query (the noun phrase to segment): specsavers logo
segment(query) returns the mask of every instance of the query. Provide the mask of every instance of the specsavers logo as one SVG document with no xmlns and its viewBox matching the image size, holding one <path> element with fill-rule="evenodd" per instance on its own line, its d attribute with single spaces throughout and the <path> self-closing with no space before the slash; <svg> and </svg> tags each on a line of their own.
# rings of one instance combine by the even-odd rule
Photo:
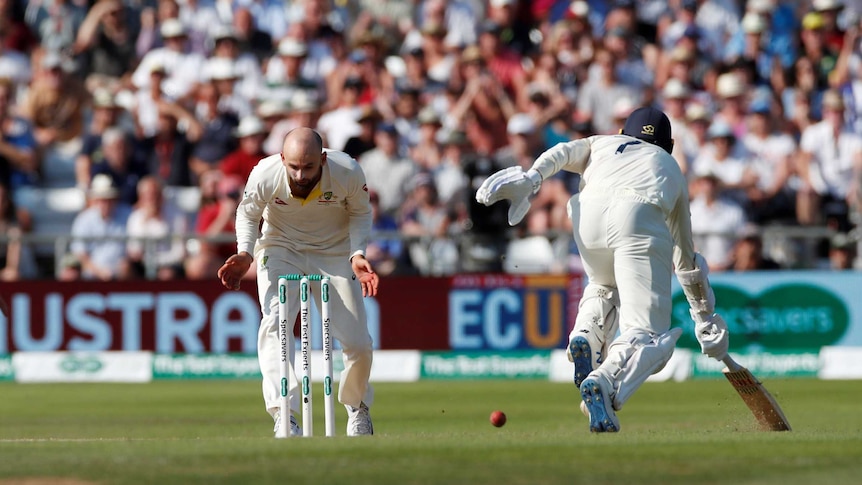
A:
<svg viewBox="0 0 862 485">
<path fill-rule="evenodd" d="M 749 294 L 740 287 L 718 284 L 713 286 L 716 298 L 716 312 L 720 313 L 727 323 L 730 331 L 730 351 L 756 348 L 773 352 L 780 350 L 805 350 L 818 351 L 822 346 L 833 345 L 844 337 L 850 326 L 849 309 L 841 299 L 827 288 L 811 284 L 796 283 L 772 286 L 757 294 Z M 679 340 L 678 346 L 699 350 L 699 345 L 695 339 L 687 302 L 681 290 L 673 297 L 673 326 L 682 326 L 687 330 Z"/>
<path fill-rule="evenodd" d="M 82 355 L 70 354 L 59 363 L 62 370 L 68 373 L 85 373 L 90 374 L 95 373 L 102 369 L 103 365 L 99 358 L 93 355 Z"/>
</svg>

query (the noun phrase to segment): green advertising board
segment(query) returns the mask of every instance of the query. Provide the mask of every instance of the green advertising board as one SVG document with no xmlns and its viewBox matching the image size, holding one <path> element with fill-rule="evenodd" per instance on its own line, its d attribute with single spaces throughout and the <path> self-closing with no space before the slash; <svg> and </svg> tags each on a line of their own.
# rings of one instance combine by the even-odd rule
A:
<svg viewBox="0 0 862 485">
<path fill-rule="evenodd" d="M 252 354 L 158 354 L 153 356 L 153 379 L 257 379 L 261 378 L 257 356 Z"/>
<path fill-rule="evenodd" d="M 425 379 L 548 379 L 550 367 L 550 350 L 537 350 L 539 351 L 475 352 L 422 352 L 420 378 Z"/>
<path fill-rule="evenodd" d="M 11 355 L 7 354 L 0 354 L 0 381 L 10 381 L 14 380 L 14 369 L 12 363 Z"/>
<path fill-rule="evenodd" d="M 743 284 L 713 284 L 716 300 L 716 310 L 727 322 L 730 333 L 730 352 L 756 352 L 779 353 L 796 352 L 817 353 L 821 347 L 839 343 L 847 334 L 851 326 L 850 311 L 845 300 L 841 298 L 830 288 L 814 283 L 784 283 L 771 285 L 759 292 L 748 291 Z M 686 330 L 678 342 L 679 347 L 700 350 L 695 338 L 688 303 L 680 290 L 673 297 L 673 326 L 681 326 Z"/>
</svg>

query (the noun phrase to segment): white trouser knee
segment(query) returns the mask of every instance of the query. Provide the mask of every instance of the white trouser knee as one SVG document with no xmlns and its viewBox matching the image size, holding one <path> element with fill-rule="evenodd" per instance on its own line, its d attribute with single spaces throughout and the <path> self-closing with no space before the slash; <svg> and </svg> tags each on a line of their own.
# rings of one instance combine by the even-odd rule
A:
<svg viewBox="0 0 862 485">
<path fill-rule="evenodd" d="M 577 336 L 581 336 L 587 339 L 591 346 L 594 370 L 602 362 L 609 344 L 613 341 L 618 329 L 619 315 L 618 309 L 620 304 L 617 289 L 601 285 L 590 283 L 584 290 L 579 306 L 578 315 L 573 329 L 569 335 L 569 343 Z M 567 348 L 567 355 L 569 362 L 573 361 L 570 348 Z"/>
<path fill-rule="evenodd" d="M 649 333 L 641 329 L 630 329 L 621 335 L 611 343 L 604 363 L 594 372 L 605 378 L 613 386 L 613 406 L 615 410 L 621 410 L 624 404 L 645 381 L 651 375 L 661 370 L 671 358 L 676 342 L 682 333 L 682 328 L 672 328 L 667 332 L 660 334 Z"/>
</svg>

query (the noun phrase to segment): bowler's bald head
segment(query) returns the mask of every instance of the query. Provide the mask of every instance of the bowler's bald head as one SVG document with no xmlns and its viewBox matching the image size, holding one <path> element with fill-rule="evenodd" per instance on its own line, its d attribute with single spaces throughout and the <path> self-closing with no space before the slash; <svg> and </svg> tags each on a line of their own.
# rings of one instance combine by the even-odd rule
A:
<svg viewBox="0 0 862 485">
<path fill-rule="evenodd" d="M 300 127 L 292 130 L 285 136 L 282 153 L 285 159 L 301 160 L 315 157 L 319 158 L 323 150 L 323 144 L 322 139 L 318 133 L 314 130 L 306 127 Z"/>
</svg>

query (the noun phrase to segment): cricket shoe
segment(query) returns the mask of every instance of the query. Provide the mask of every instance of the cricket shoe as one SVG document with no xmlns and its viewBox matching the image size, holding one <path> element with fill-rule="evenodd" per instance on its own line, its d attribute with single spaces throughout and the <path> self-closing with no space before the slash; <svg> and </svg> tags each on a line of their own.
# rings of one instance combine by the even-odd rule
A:
<svg viewBox="0 0 862 485">
<path fill-rule="evenodd" d="M 302 436 L 302 430 L 295 418 L 291 413 L 290 418 L 290 425 L 289 436 Z M 281 417 L 280 413 L 276 413 L 275 419 L 275 423 L 273 431 L 277 436 L 278 431 L 281 424 Z"/>
<path fill-rule="evenodd" d="M 356 436 L 373 435 L 373 426 L 369 410 L 366 404 L 363 401 L 357 409 L 351 406 L 346 406 L 348 412 L 347 433 L 348 436 Z"/>
<path fill-rule="evenodd" d="M 569 357 L 574 366 L 574 383 L 579 389 L 582 382 L 601 362 L 600 356 L 593 357 L 592 345 L 586 336 L 577 335 L 570 341 L 568 351 Z"/>
<path fill-rule="evenodd" d="M 582 383 L 580 387 L 581 396 L 589 413 L 590 423 L 590 431 L 595 433 L 606 432 L 618 432 L 620 428 L 620 424 L 615 412 L 604 382 L 600 377 L 587 377 Z"/>
</svg>

